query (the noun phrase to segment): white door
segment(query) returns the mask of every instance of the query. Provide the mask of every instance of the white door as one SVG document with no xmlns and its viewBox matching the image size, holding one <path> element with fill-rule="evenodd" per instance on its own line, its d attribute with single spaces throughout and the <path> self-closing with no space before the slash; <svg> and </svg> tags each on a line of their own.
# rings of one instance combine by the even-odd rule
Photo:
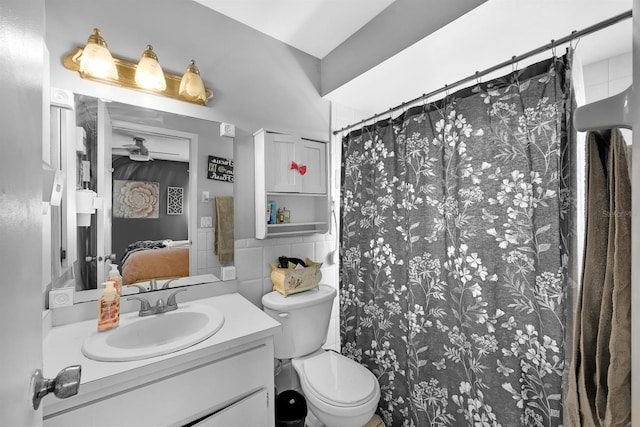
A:
<svg viewBox="0 0 640 427">
<path fill-rule="evenodd" d="M 326 152 L 327 144 L 314 141 L 302 140 L 299 145 L 297 152 L 300 160 L 306 167 L 305 173 L 302 177 L 302 185 L 301 192 L 306 193 L 326 193 L 327 189 L 326 178 Z"/>
<path fill-rule="evenodd" d="M 42 223 L 43 107 L 43 71 L 48 68 L 44 61 L 44 0 L 0 1 L 0 15 L 3 21 L 0 30 L 0 78 L 3 90 L 3 100 L 0 104 L 0 128 L 3 132 L 0 147 L 0 243 L 1 294 L 0 303 L 0 340 L 2 347 L 0 360 L 0 426 L 42 426 L 42 412 L 34 410 L 31 404 L 30 379 L 34 371 L 42 368 Z M 45 130 L 49 133 L 49 122 Z"/>
<path fill-rule="evenodd" d="M 96 238 L 97 246 L 96 259 L 97 267 L 97 288 L 100 289 L 100 284 L 105 281 L 108 270 L 108 262 L 112 249 L 112 234 L 111 236 L 112 224 L 111 214 L 112 212 L 112 156 L 111 152 L 112 142 L 112 127 L 111 120 L 104 101 L 98 99 L 97 130 L 97 145 L 96 190 L 98 197 L 102 197 L 103 205 L 96 213 L 97 234 Z"/>
<path fill-rule="evenodd" d="M 297 137 L 286 135 L 267 133 L 265 136 L 265 154 L 266 192 L 299 192 L 301 187 L 301 183 L 299 171 L 291 168 L 292 162 L 296 162 L 296 164 L 302 164 L 302 160 L 296 158 L 297 154 L 296 148 L 300 141 Z"/>
</svg>

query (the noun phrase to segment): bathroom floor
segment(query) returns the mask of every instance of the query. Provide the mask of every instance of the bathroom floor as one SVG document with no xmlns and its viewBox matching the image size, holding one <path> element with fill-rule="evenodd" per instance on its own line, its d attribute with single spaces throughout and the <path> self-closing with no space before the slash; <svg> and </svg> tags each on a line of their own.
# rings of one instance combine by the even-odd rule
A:
<svg viewBox="0 0 640 427">
<path fill-rule="evenodd" d="M 376 414 L 363 427 L 385 427 L 385 424 L 381 418 Z"/>
<path fill-rule="evenodd" d="M 385 427 L 385 424 L 381 418 L 376 414 L 362 427 Z M 309 419 L 309 416 L 307 416 L 307 420 L 305 422 L 305 427 L 315 427 L 316 425 L 320 425 L 322 424 L 317 424 Z"/>
</svg>

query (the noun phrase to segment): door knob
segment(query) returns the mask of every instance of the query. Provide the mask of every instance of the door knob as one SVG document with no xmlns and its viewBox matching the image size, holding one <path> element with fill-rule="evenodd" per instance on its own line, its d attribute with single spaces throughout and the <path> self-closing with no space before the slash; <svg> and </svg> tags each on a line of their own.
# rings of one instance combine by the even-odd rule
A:
<svg viewBox="0 0 640 427">
<path fill-rule="evenodd" d="M 56 397 L 63 399 L 77 394 L 80 386 L 81 370 L 81 365 L 72 365 L 61 370 L 54 379 L 48 379 L 44 378 L 41 370 L 37 369 L 32 376 L 31 381 L 31 385 L 33 392 L 33 408 L 37 410 L 43 397 L 52 391 Z"/>
</svg>

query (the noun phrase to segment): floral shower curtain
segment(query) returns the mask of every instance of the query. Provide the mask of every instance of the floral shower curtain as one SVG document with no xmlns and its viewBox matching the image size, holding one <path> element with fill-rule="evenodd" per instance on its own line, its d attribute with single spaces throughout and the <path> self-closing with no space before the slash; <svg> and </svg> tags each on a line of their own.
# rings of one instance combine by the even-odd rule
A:
<svg viewBox="0 0 640 427">
<path fill-rule="evenodd" d="M 568 254 L 571 243 L 572 211 L 570 129 L 571 92 L 566 58 L 554 58 L 458 92 L 436 103 L 412 108 L 396 119 L 382 121 L 343 137 L 341 205 L 342 212 L 340 293 L 342 353 L 367 366 L 378 378 L 382 390 L 378 410 L 388 426 L 554 426 L 562 424 L 562 387 L 567 297 L 571 266 Z"/>
</svg>

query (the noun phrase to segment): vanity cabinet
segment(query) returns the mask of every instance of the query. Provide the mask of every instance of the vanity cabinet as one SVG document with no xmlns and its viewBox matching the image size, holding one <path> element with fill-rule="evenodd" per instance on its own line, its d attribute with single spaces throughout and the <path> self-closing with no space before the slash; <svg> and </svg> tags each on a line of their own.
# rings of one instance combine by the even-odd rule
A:
<svg viewBox="0 0 640 427">
<path fill-rule="evenodd" d="M 329 215 L 328 196 L 328 183 L 327 152 L 328 144 L 296 136 L 267 131 L 263 129 L 254 134 L 255 158 L 255 184 L 256 238 L 262 238 L 327 232 Z M 290 212 L 290 222 L 269 224 L 268 206 L 271 201 L 275 202 L 276 209 L 285 208 Z"/>
<path fill-rule="evenodd" d="M 78 364 L 82 366 L 81 384 L 77 395 L 64 399 L 47 396 L 43 401 L 43 423 L 45 427 L 89 426 L 96 427 L 142 427 L 241 426 L 274 427 L 274 351 L 273 336 L 281 331 L 280 324 L 236 292 L 197 300 L 198 304 L 210 305 L 221 311 L 225 319 L 222 328 L 206 340 L 180 351 L 146 359 L 116 362 L 102 362 L 86 358 L 81 352 L 82 342 L 95 331 L 95 319 L 54 327 L 47 333 L 43 346 L 45 376 L 52 377 L 64 366 Z"/>
<path fill-rule="evenodd" d="M 163 372 L 161 377 L 140 378 L 143 383 L 120 390 L 114 390 L 105 398 L 87 401 L 60 413 L 44 417 L 44 427 L 89 426 L 165 426 L 218 426 L 222 427 L 246 425 L 267 427 L 273 425 L 273 408 L 268 404 L 273 392 L 273 343 L 265 342 L 226 354 L 219 355 L 213 359 L 206 358 Z"/>
</svg>

